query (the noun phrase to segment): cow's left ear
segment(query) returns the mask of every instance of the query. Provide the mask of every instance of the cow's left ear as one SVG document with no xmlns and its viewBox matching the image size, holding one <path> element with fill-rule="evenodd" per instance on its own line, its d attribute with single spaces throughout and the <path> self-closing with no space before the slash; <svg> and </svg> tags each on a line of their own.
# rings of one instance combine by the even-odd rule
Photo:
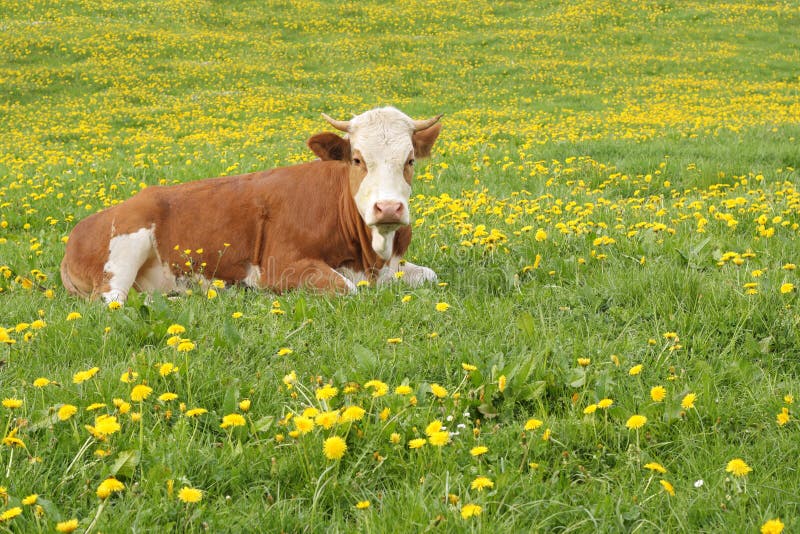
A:
<svg viewBox="0 0 800 534">
<path fill-rule="evenodd" d="M 417 158 L 426 158 L 430 156 L 432 147 L 438 137 L 441 130 L 441 123 L 438 123 L 426 129 L 413 133 L 412 140 L 416 159 Z"/>
<path fill-rule="evenodd" d="M 325 161 L 336 160 L 350 162 L 350 144 L 349 140 L 330 132 L 324 132 L 313 136 L 307 141 L 307 145 L 320 159 Z"/>
</svg>

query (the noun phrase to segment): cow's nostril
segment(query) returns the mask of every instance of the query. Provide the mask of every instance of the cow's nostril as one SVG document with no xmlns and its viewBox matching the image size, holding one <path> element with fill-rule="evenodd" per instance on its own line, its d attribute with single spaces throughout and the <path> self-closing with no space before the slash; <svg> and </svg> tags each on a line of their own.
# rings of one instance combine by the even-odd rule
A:
<svg viewBox="0 0 800 534">
<path fill-rule="evenodd" d="M 402 202 L 392 201 L 381 201 L 374 204 L 374 212 L 378 222 L 395 223 L 400 221 L 404 211 L 404 206 Z"/>
</svg>

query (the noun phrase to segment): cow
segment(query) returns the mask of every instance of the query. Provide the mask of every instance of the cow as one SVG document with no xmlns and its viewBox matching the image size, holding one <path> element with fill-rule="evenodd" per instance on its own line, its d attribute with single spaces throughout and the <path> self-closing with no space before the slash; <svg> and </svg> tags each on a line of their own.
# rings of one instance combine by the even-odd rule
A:
<svg viewBox="0 0 800 534">
<path fill-rule="evenodd" d="M 123 304 L 132 288 L 142 292 L 171 292 L 183 290 L 197 276 L 281 293 L 294 287 L 339 294 L 355 292 L 362 279 L 379 285 L 398 278 L 414 286 L 438 278 L 432 269 L 401 260 L 411 241 L 409 202 L 415 159 L 428 157 L 441 129 L 440 115 L 424 120 L 414 120 L 391 106 L 368 111 L 343 122 L 322 114 L 327 122 L 345 135 L 328 132 L 313 135 L 306 144 L 320 158 L 309 162 L 248 174 L 200 180 L 169 186 L 149 186 L 130 198 L 80 221 L 70 233 L 61 267 L 62 283 L 71 294 Z"/>
</svg>

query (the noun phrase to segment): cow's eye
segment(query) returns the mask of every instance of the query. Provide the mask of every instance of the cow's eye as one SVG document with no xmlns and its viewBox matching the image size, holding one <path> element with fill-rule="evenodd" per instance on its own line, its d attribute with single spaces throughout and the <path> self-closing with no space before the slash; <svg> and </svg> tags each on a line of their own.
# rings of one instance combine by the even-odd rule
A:
<svg viewBox="0 0 800 534">
<path fill-rule="evenodd" d="M 413 166 L 415 162 L 416 161 L 412 158 L 413 159 L 409 159 L 407 163 L 408 165 Z"/>
<path fill-rule="evenodd" d="M 353 164 L 356 165 L 360 165 L 362 162 L 360 158 L 353 158 Z"/>
</svg>

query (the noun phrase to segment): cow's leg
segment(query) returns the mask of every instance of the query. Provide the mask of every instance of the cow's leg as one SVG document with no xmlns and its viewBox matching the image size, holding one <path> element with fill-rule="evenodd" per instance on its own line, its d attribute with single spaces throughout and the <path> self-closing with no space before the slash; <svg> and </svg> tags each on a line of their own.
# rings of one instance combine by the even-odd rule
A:
<svg viewBox="0 0 800 534">
<path fill-rule="evenodd" d="M 325 292 L 331 292 L 341 294 L 352 293 L 357 291 L 356 285 L 341 274 L 320 260 L 307 259 L 294 262 L 286 266 L 278 273 L 277 288 L 274 282 L 265 284 L 279 291 L 297 288 L 308 288 Z"/>
<path fill-rule="evenodd" d="M 104 267 L 104 274 L 107 280 L 102 296 L 107 303 L 113 301 L 124 303 L 130 289 L 133 285 L 141 268 L 155 252 L 154 245 L 154 229 L 142 228 L 138 231 L 128 234 L 117 235 L 110 240 L 109 247 L 109 257 Z"/>
<path fill-rule="evenodd" d="M 391 259 L 381 270 L 378 277 L 378 284 L 384 284 L 389 283 L 399 278 L 402 281 L 412 286 L 418 286 L 429 281 L 437 281 L 437 274 L 429 268 L 417 265 L 407 261 L 403 261 L 394 255 Z M 397 272 L 403 272 L 402 276 L 397 276 Z"/>
</svg>

